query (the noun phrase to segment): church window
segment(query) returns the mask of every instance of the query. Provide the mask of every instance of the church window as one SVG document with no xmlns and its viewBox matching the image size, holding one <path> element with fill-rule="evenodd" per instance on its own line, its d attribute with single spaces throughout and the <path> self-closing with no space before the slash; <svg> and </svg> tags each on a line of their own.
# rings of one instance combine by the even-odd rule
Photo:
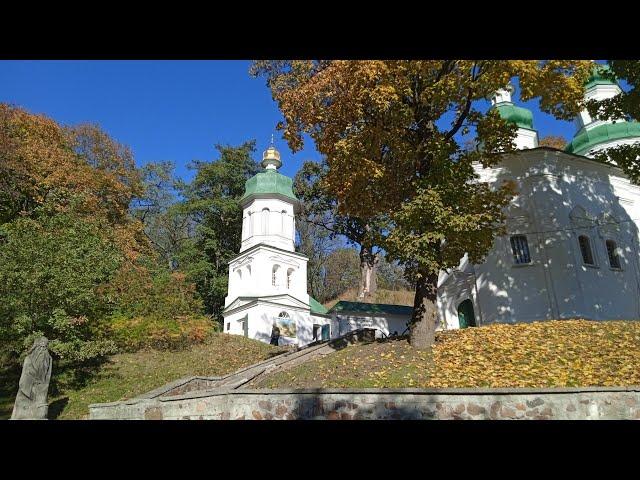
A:
<svg viewBox="0 0 640 480">
<path fill-rule="evenodd" d="M 621 267 L 620 258 L 618 254 L 618 249 L 615 241 L 611 240 L 606 240 L 606 246 L 609 260 L 610 268 L 620 269 Z"/>
<path fill-rule="evenodd" d="M 290 289 L 291 287 L 294 270 L 293 268 L 289 268 L 287 271 L 287 281 L 286 283 L 287 289 Z"/>
<path fill-rule="evenodd" d="M 277 316 L 280 318 L 290 318 L 290 315 L 286 312 L 282 311 L 284 312 L 282 312 Z"/>
<path fill-rule="evenodd" d="M 589 237 L 585 235 L 581 235 L 578 237 L 579 245 L 584 265 L 596 265 L 595 264 L 590 243 Z"/>
<path fill-rule="evenodd" d="M 272 269 L 272 286 L 278 286 L 278 277 L 279 265 L 274 265 Z"/>
<path fill-rule="evenodd" d="M 515 264 L 526 264 L 531 263 L 531 261 L 527 238 L 525 235 L 513 235 L 510 240 Z"/>
<path fill-rule="evenodd" d="M 242 279 L 242 273 L 241 269 L 238 269 L 237 271 L 238 277 L 241 282 Z"/>
<path fill-rule="evenodd" d="M 269 233 L 269 215 L 270 211 L 267 207 L 262 210 L 262 234 L 264 235 L 268 235 Z"/>
<path fill-rule="evenodd" d="M 227 322 L 226 327 L 227 327 L 226 330 L 229 331 L 230 329 L 230 322 Z"/>
</svg>

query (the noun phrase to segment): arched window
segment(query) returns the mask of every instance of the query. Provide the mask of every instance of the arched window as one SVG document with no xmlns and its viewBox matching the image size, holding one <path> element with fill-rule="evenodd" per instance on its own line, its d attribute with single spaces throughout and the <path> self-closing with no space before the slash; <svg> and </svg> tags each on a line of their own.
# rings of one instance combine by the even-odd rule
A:
<svg viewBox="0 0 640 480">
<path fill-rule="evenodd" d="M 278 273 L 280 266 L 276 264 L 276 265 L 273 266 L 272 271 L 272 286 L 278 286 Z"/>
<path fill-rule="evenodd" d="M 608 255 L 610 267 L 617 269 L 621 269 L 620 258 L 618 254 L 618 250 L 616 242 L 612 240 L 606 240 L 606 247 Z"/>
<path fill-rule="evenodd" d="M 290 289 L 292 284 L 293 274 L 294 276 L 294 270 L 293 268 L 289 268 L 287 271 L 286 285 L 287 289 Z"/>
<path fill-rule="evenodd" d="M 585 235 L 581 235 L 578 237 L 579 245 L 584 265 L 596 265 L 595 264 L 590 243 L 589 237 Z"/>
<path fill-rule="evenodd" d="M 238 269 L 237 272 L 238 278 L 241 282 L 242 278 L 242 273 L 241 269 Z"/>
<path fill-rule="evenodd" d="M 247 214 L 248 214 L 247 229 L 247 238 L 252 236 L 253 234 L 253 222 L 254 218 L 251 211 L 248 211 Z"/>
<path fill-rule="evenodd" d="M 513 235 L 510 239 L 514 261 L 515 264 L 526 264 L 531 263 L 530 255 L 527 238 L 525 235 Z"/>
<path fill-rule="evenodd" d="M 268 235 L 269 233 L 269 215 L 270 211 L 267 207 L 262 210 L 262 234 L 264 235 Z"/>
<path fill-rule="evenodd" d="M 280 318 L 290 318 L 290 315 L 286 312 L 282 311 L 278 316 Z"/>
<path fill-rule="evenodd" d="M 251 265 L 247 265 L 247 274 L 249 278 L 251 275 Z"/>
<path fill-rule="evenodd" d="M 281 226 L 280 231 L 282 235 L 285 235 L 286 216 L 287 212 L 284 210 L 282 210 L 281 215 Z"/>
</svg>

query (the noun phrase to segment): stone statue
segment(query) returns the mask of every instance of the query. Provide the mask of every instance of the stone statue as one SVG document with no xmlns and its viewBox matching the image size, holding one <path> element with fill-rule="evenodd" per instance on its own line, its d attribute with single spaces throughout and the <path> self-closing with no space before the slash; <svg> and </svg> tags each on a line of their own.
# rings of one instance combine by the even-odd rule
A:
<svg viewBox="0 0 640 480">
<path fill-rule="evenodd" d="M 19 383 L 19 387 L 13 410 L 12 419 L 47 419 L 48 410 L 47 397 L 52 368 L 52 358 L 48 350 L 48 339 L 43 336 L 35 340 L 24 361 L 23 367 Z"/>
</svg>

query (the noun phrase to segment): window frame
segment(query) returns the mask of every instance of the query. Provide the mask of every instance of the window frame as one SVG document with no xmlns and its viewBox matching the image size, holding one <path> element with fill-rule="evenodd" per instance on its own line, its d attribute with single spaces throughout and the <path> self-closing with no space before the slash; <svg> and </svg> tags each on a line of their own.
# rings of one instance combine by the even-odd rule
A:
<svg viewBox="0 0 640 480">
<path fill-rule="evenodd" d="M 513 267 L 520 267 L 533 265 L 533 259 L 531 253 L 531 248 L 529 247 L 528 238 L 526 234 L 510 234 L 509 237 L 509 242 L 508 242 L 511 261 Z M 516 247 L 514 240 L 516 237 L 524 239 L 526 248 L 526 252 L 528 257 L 528 262 L 517 262 Z"/>
<path fill-rule="evenodd" d="M 588 234 L 584 233 L 580 233 L 577 237 L 578 244 L 583 266 L 593 268 L 599 268 L 598 263 L 596 257 L 595 252 L 592 245 L 591 238 Z M 587 239 L 587 245 L 589 250 L 588 254 L 589 253 L 592 263 L 587 263 L 585 260 L 581 240 L 583 238 Z"/>
<path fill-rule="evenodd" d="M 621 257 L 618 253 L 619 248 L 618 243 L 615 239 L 607 238 L 605 241 L 605 249 L 607 253 L 607 257 L 610 269 L 616 271 L 623 271 Z M 612 265 L 611 261 L 612 257 L 609 248 L 609 243 L 612 243 L 614 247 L 613 248 L 613 254 L 617 264 L 616 266 Z"/>
</svg>

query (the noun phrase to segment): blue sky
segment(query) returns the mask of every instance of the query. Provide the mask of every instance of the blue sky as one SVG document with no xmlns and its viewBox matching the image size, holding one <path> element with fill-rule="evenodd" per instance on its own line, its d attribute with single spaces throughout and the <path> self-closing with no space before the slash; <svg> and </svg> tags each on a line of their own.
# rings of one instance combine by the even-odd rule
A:
<svg viewBox="0 0 640 480">
<path fill-rule="evenodd" d="M 192 159 L 210 160 L 216 157 L 215 143 L 238 145 L 248 139 L 257 139 L 258 157 L 267 146 L 281 116 L 262 78 L 255 79 L 248 75 L 250 61 L 0 61 L 0 101 L 15 104 L 35 113 L 44 114 L 63 124 L 69 125 L 85 122 L 97 123 L 115 139 L 131 147 L 139 165 L 152 161 L 174 161 L 178 176 L 188 180 L 193 175 L 186 167 Z M 541 138 L 551 133 L 571 139 L 576 129 L 572 123 L 560 121 L 538 111 L 536 100 L 523 104 L 534 111 L 534 123 Z M 281 172 L 292 177 L 305 159 L 319 160 L 320 156 L 309 141 L 304 150 L 293 155 L 277 132 L 275 145 L 281 151 L 284 163 Z"/>
</svg>

